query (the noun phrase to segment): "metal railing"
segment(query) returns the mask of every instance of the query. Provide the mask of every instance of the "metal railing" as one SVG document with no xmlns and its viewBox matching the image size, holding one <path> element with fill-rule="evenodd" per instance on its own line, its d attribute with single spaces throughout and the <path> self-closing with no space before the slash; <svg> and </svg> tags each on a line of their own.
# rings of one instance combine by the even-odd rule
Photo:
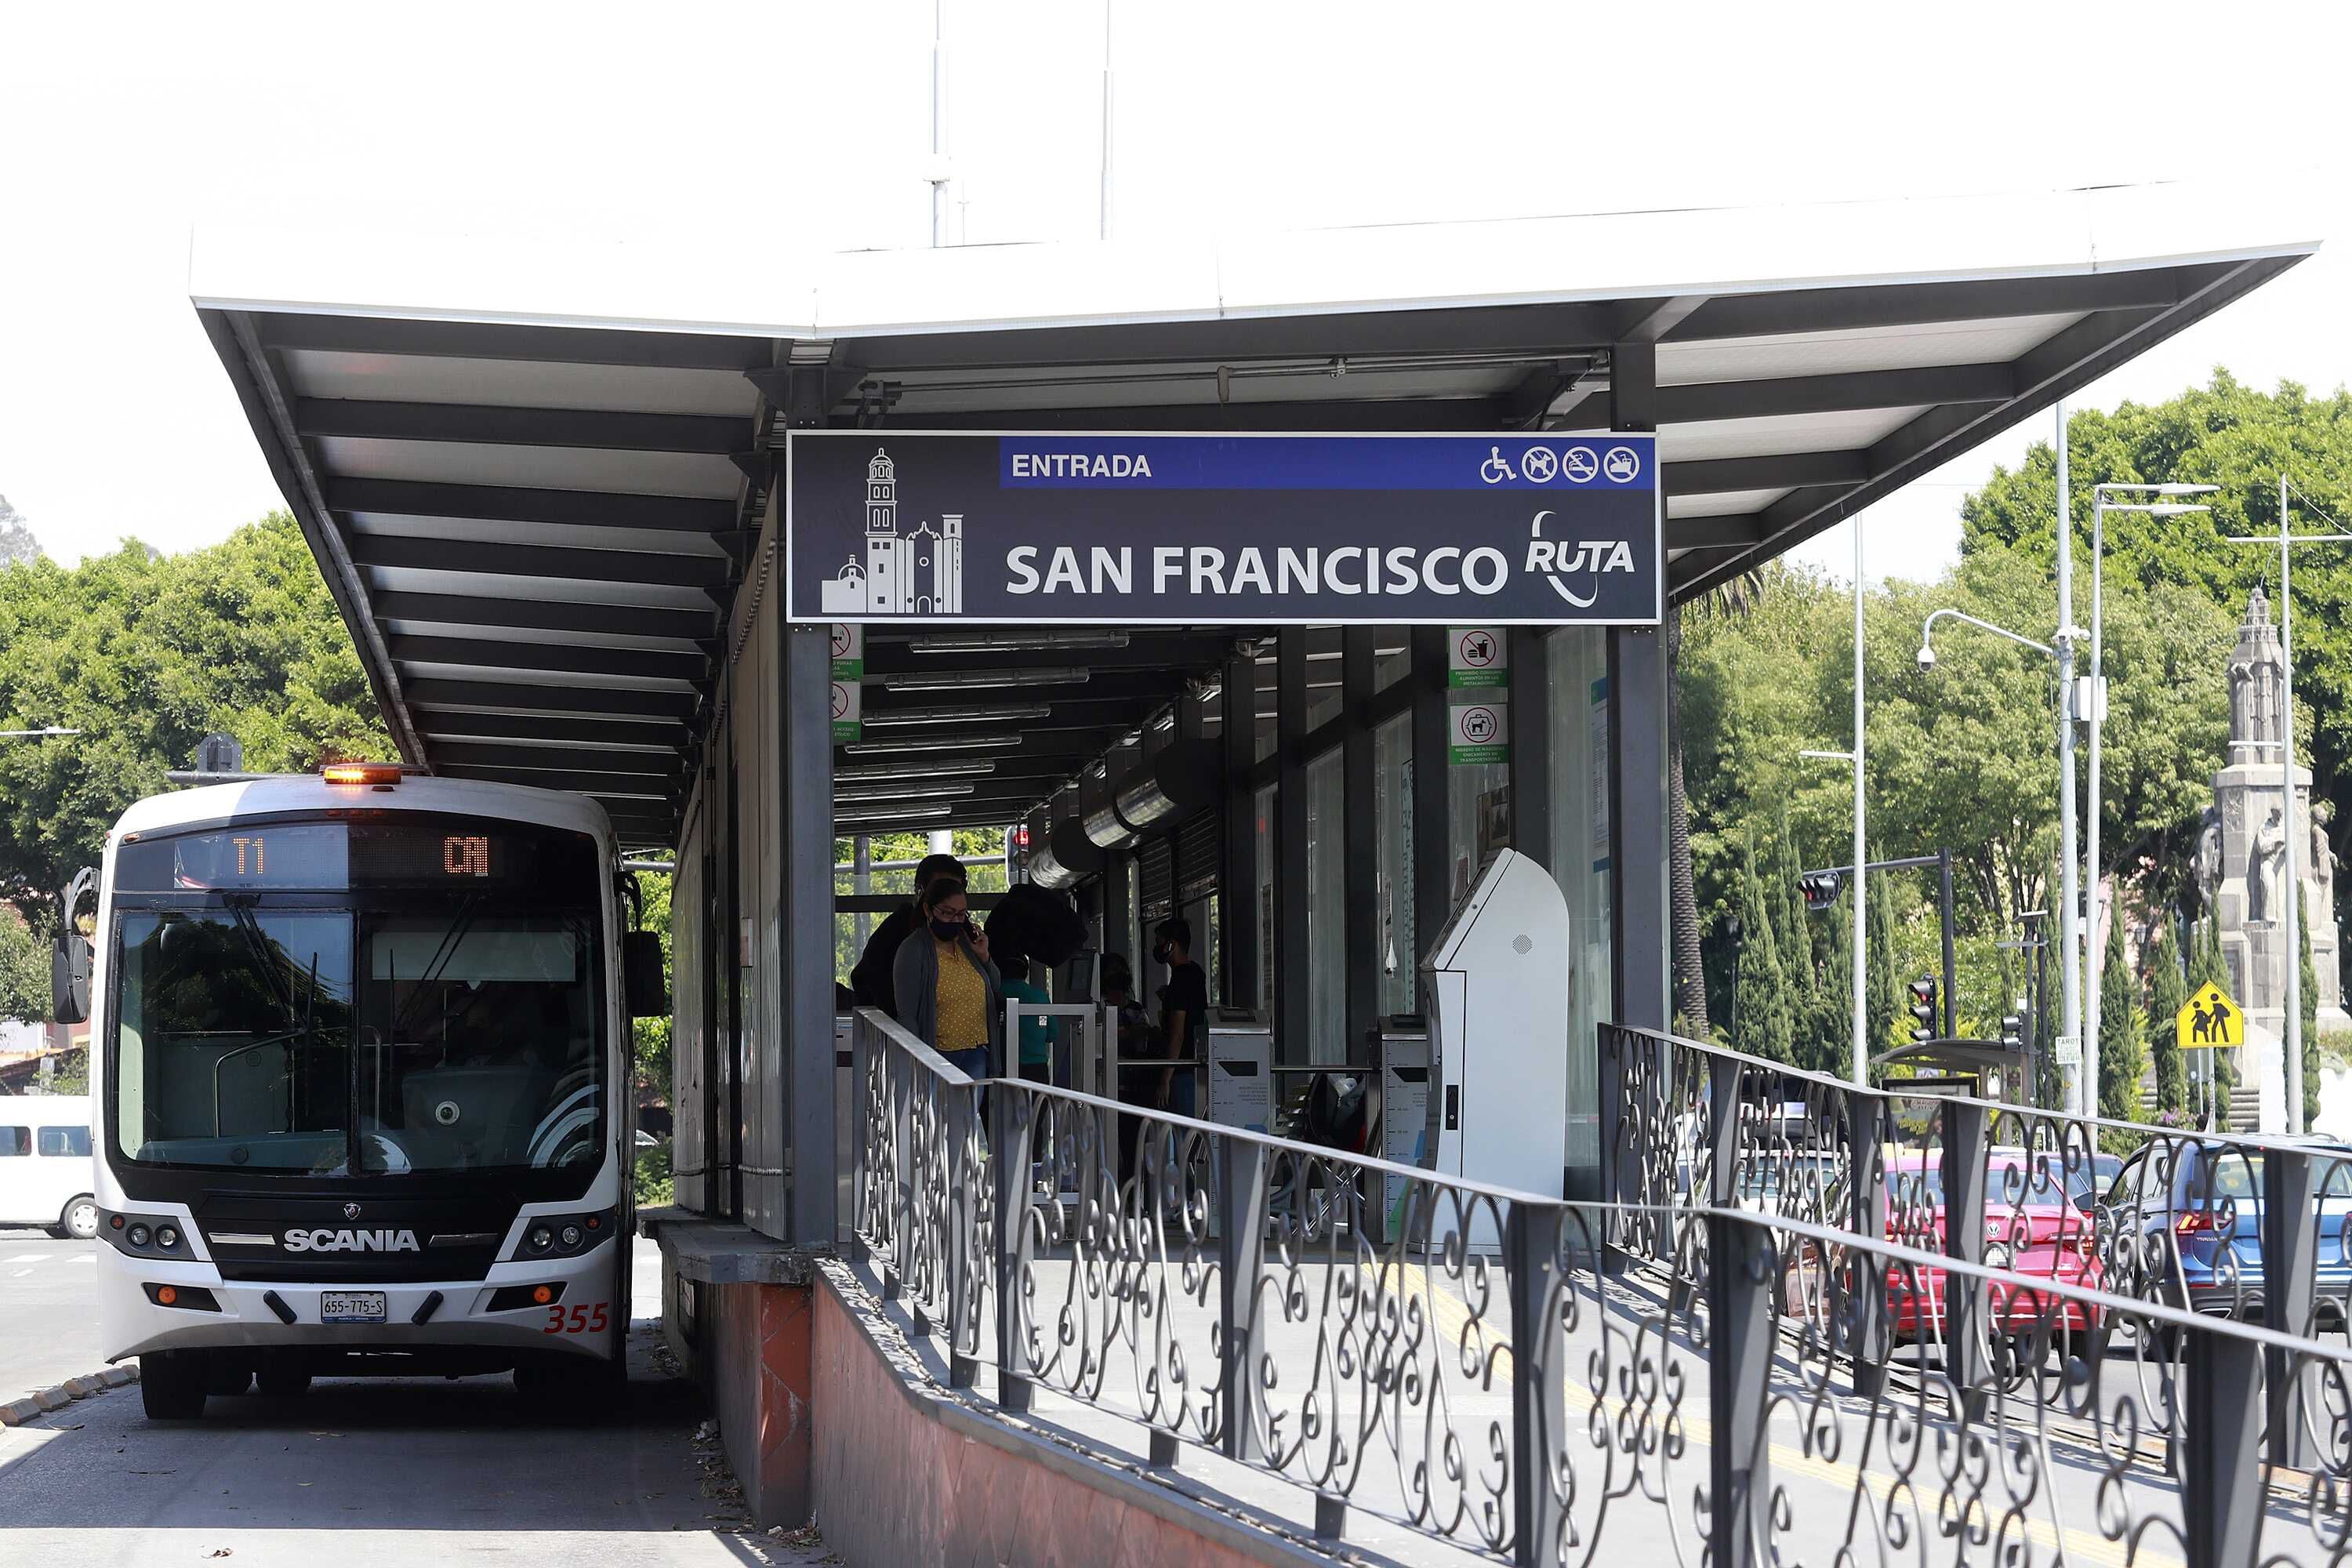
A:
<svg viewBox="0 0 2352 1568">
<path fill-rule="evenodd" d="M 853 1030 L 856 1233 L 882 1288 L 945 1352 L 949 1381 L 1017 1412 L 1059 1398 L 1139 1424 L 1160 1466 L 1198 1447 L 1312 1490 L 1318 1532 L 1340 1538 L 1369 1514 L 1487 1560 L 1582 1565 L 1627 1550 L 1698 1568 L 1803 1562 L 2112 1561 L 2244 1565 L 2339 1560 L 2352 1550 L 2352 1350 L 2105 1287 L 2097 1217 L 2069 1267 L 2034 1272 L 2021 1253 L 2048 1242 L 2029 1163 L 2006 1193 L 2011 1257 L 1993 1252 L 2002 1210 L 1966 1157 L 1987 1147 L 1993 1111 L 1972 1101 L 1942 1106 L 1936 1131 L 1947 1146 L 1937 1191 L 1885 1137 L 1891 1097 L 1819 1080 L 1821 1119 L 1811 1133 L 1741 1091 L 1766 1065 L 1662 1037 L 1612 1030 L 1610 1201 L 1570 1203 L 1164 1114 L 1031 1082 L 969 1079 L 877 1012 Z"/>
</svg>

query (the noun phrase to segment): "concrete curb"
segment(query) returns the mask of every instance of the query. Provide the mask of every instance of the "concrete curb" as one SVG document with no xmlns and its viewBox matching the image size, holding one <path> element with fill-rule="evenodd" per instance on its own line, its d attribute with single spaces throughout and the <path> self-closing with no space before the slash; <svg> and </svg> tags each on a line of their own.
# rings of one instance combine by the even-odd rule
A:
<svg viewBox="0 0 2352 1568">
<path fill-rule="evenodd" d="M 65 1383 L 0 1405 L 0 1426 L 16 1426 L 81 1399 L 138 1381 L 139 1373 L 136 1363 L 105 1368 L 87 1375 L 68 1379 Z"/>
</svg>

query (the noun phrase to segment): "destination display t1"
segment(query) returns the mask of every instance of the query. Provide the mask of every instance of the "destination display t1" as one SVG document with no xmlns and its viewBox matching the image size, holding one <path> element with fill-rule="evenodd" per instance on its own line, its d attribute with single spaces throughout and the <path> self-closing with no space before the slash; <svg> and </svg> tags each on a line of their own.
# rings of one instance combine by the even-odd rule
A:
<svg viewBox="0 0 2352 1568">
<path fill-rule="evenodd" d="M 593 847 L 583 837 L 575 853 L 540 835 L 495 831 L 489 823 L 399 824 L 294 822 L 239 826 L 124 843 L 118 852 L 115 884 L 119 890 L 163 892 L 221 889 L 330 890 L 358 887 L 530 886 L 548 879 L 567 882 L 561 870 L 574 862 L 593 875 Z"/>
<path fill-rule="evenodd" d="M 1654 436 L 1526 433 L 1474 435 L 1008 434 L 826 430 L 789 434 L 785 496 L 787 605 L 791 618 L 811 622 L 1139 623 L 1303 623 L 1656 624 L 1662 613 L 1662 492 Z"/>
</svg>

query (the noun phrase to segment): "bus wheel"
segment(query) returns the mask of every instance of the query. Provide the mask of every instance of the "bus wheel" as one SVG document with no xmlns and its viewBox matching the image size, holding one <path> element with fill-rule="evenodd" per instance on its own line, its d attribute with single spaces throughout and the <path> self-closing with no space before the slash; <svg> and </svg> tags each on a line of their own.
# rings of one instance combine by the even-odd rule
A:
<svg viewBox="0 0 2352 1568">
<path fill-rule="evenodd" d="M 186 1421 L 201 1417 L 207 1394 L 207 1382 L 210 1370 L 205 1358 L 197 1352 L 165 1351 L 140 1357 L 142 1402 L 145 1415 L 152 1421 Z"/>
<path fill-rule="evenodd" d="M 65 1207 L 59 1224 L 51 1230 L 58 1237 L 87 1240 L 96 1237 L 99 1226 L 99 1209 L 90 1194 L 81 1194 L 73 1198 Z"/>
</svg>

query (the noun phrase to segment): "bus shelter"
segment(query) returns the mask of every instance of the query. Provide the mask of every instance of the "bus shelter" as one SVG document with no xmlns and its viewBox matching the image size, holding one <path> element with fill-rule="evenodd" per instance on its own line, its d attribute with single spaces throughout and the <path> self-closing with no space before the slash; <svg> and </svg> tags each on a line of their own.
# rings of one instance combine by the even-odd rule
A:
<svg viewBox="0 0 2352 1568">
<path fill-rule="evenodd" d="M 796 1518 L 808 1459 L 751 1436 L 776 1363 L 755 1293 L 801 1289 L 836 1234 L 835 867 L 843 842 L 893 828 L 1023 827 L 1031 876 L 1072 889 L 1102 946 L 1141 957 L 1156 918 L 1189 913 L 1220 1002 L 1263 1014 L 1284 1061 L 1355 1061 L 1379 1017 L 1415 1010 L 1415 959 L 1486 854 L 1508 845 L 1549 871 L 1570 908 L 1569 1005 L 1549 1046 L 1569 1058 L 1567 1191 L 1599 1169 L 1595 1025 L 1669 1023 L 1668 627 L 1672 610 L 1762 564 L 2254 289 L 2311 251 L 2244 199 L 2117 187 L 2028 197 L 1565 217 L 1272 236 L 1171 247 L 1047 246 L 802 258 L 679 243 L 602 252 L 205 231 L 193 253 L 194 302 L 344 616 L 403 758 L 446 773 L 584 792 L 603 801 L 625 846 L 675 860 L 673 1103 L 677 1205 L 713 1223 L 672 1251 L 668 1314 L 716 1382 L 738 1468 L 771 1518 Z"/>
</svg>

